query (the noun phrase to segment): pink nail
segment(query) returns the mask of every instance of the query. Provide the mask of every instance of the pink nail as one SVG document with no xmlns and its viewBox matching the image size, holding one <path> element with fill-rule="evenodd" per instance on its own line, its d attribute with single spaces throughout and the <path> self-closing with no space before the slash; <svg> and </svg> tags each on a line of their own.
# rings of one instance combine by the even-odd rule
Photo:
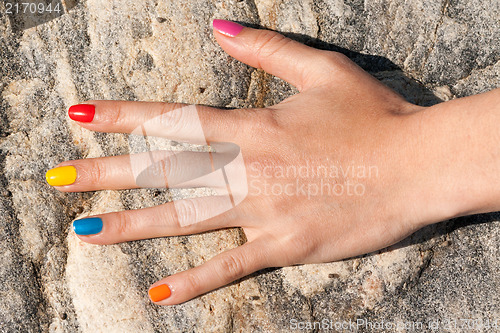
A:
<svg viewBox="0 0 500 333">
<path fill-rule="evenodd" d="M 221 33 L 225 35 L 230 37 L 234 37 L 238 35 L 241 31 L 244 28 L 241 25 L 231 21 L 215 19 L 213 21 L 213 27 Z"/>
</svg>

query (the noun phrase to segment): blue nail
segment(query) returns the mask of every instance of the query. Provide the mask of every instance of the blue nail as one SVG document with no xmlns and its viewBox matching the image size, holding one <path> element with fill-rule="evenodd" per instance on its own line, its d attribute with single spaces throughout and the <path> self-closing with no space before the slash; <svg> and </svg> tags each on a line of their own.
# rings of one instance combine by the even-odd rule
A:
<svg viewBox="0 0 500 333">
<path fill-rule="evenodd" d="M 81 235 L 91 235 L 100 233 L 102 231 L 103 223 L 101 218 L 95 217 L 91 217 L 93 218 L 86 218 L 78 220 L 73 221 L 73 228 L 76 234 Z"/>
</svg>

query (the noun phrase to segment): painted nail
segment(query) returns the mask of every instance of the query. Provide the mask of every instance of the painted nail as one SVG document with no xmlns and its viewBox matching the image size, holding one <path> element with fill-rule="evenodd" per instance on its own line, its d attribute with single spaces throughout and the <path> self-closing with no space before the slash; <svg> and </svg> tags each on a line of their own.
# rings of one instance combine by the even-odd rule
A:
<svg viewBox="0 0 500 333">
<path fill-rule="evenodd" d="M 51 169 L 46 172 L 46 180 L 49 185 L 54 186 L 61 186 L 73 184 L 76 180 L 77 176 L 77 172 L 75 166 L 64 166 Z"/>
<path fill-rule="evenodd" d="M 95 107 L 94 105 L 86 104 L 77 104 L 79 105 L 74 105 L 69 108 L 68 113 L 69 116 L 72 120 L 81 122 L 85 122 L 87 123 L 92 121 L 94 117 L 95 113 Z"/>
<path fill-rule="evenodd" d="M 150 289 L 148 293 L 150 298 L 153 302 L 157 302 L 165 299 L 171 296 L 171 291 L 167 284 L 163 284 L 157 286 Z"/>
<path fill-rule="evenodd" d="M 92 217 L 90 218 L 86 218 L 78 220 L 73 221 L 73 229 L 77 235 L 91 235 L 100 233 L 102 231 L 103 223 L 101 218 L 96 217 Z"/>
<path fill-rule="evenodd" d="M 225 35 L 230 37 L 234 37 L 238 35 L 241 31 L 243 28 L 243 26 L 234 22 L 225 20 L 214 19 L 213 22 L 213 26 L 216 30 Z"/>
</svg>

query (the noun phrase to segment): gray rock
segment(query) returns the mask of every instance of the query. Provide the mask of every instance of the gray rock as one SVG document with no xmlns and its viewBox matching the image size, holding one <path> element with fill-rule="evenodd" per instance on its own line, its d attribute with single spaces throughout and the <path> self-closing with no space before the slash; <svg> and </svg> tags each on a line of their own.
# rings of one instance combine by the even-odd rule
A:
<svg viewBox="0 0 500 333">
<path fill-rule="evenodd" d="M 128 135 L 91 133 L 70 122 L 65 112 L 70 105 L 89 99 L 149 100 L 205 104 L 224 107 L 260 107 L 274 104 L 297 91 L 282 81 L 233 60 L 223 52 L 212 37 L 210 21 L 215 18 L 227 18 L 280 31 L 316 47 L 343 51 L 364 68 L 412 101 L 427 106 L 448 99 L 483 92 L 499 86 L 500 32 L 500 13 L 498 0 L 395 1 L 391 0 L 257 1 L 63 1 L 66 13 L 36 21 L 5 15 L 5 3 L 0 3 L 0 186 L 0 280 L 0 331 L 112 332 L 163 331 L 290 331 L 290 320 L 343 322 L 364 319 L 367 324 L 352 331 L 369 332 L 368 323 L 422 323 L 426 332 L 429 322 L 466 319 L 500 320 L 500 252 L 500 215 L 492 214 L 462 218 L 428 227 L 389 249 L 341 262 L 264 270 L 236 283 L 175 307 L 156 307 L 147 300 L 147 287 L 159 278 L 200 264 L 225 249 L 239 245 L 245 240 L 238 230 L 220 231 L 191 236 L 146 240 L 108 246 L 83 245 L 70 230 L 72 220 L 89 214 L 151 206 L 196 193 L 189 191 L 138 190 L 67 194 L 57 192 L 45 183 L 44 172 L 63 160 L 128 153 Z M 448 332 L 464 331 L 452 325 Z M 492 331 L 486 327 L 475 331 Z"/>
</svg>

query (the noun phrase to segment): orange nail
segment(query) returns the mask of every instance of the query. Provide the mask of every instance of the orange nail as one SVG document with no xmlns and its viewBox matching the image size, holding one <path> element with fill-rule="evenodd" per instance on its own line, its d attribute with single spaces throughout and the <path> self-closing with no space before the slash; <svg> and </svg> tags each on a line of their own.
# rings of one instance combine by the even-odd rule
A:
<svg viewBox="0 0 500 333">
<path fill-rule="evenodd" d="M 157 302 L 163 300 L 167 298 L 171 295 L 171 291 L 169 287 L 165 284 L 164 284 L 157 286 L 150 289 L 149 292 L 150 299 L 154 302 Z"/>
</svg>

